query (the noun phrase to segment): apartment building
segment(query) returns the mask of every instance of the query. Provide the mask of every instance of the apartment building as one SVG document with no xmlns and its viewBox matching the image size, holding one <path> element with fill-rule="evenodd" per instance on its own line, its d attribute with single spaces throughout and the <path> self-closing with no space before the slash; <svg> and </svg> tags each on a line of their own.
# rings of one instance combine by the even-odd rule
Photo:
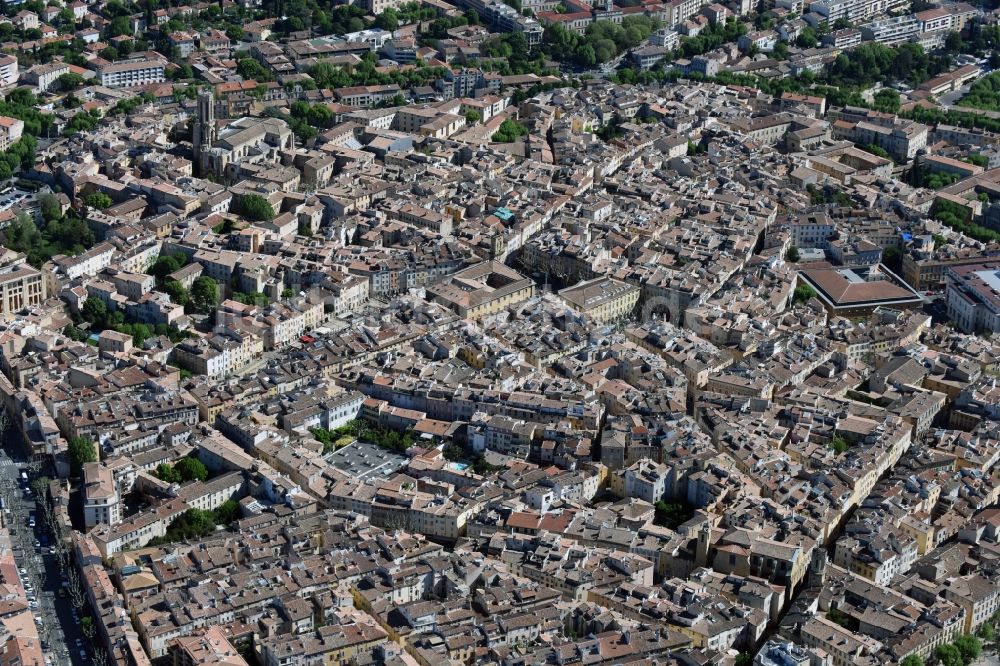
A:
<svg viewBox="0 0 1000 666">
<path fill-rule="evenodd" d="M 1000 262 L 995 261 L 963 266 L 952 266 L 947 269 L 947 282 L 946 299 L 948 316 L 963 332 L 977 332 L 981 331 L 994 332 L 1000 331 Z"/>
<path fill-rule="evenodd" d="M 870 41 L 876 41 L 887 46 L 894 46 L 914 39 L 921 31 L 919 22 L 913 15 L 906 15 L 888 18 L 863 25 L 860 28 L 863 40 Z"/>
<path fill-rule="evenodd" d="M 101 85 L 109 87 L 133 87 L 163 82 L 165 78 L 165 69 L 166 61 L 157 57 L 137 57 L 111 63 L 102 67 L 97 70 L 98 78 Z"/>
<path fill-rule="evenodd" d="M 173 661 L 172 666 L 247 666 L 247 663 L 227 638 L 222 627 L 215 625 L 196 635 L 182 637 L 175 639 L 170 648 Z"/>
<path fill-rule="evenodd" d="M 182 367 L 195 374 L 218 380 L 240 370 L 261 357 L 264 350 L 263 340 L 256 334 L 227 329 L 224 334 L 215 334 L 205 337 L 186 340 L 174 347 L 176 361 Z"/>
<path fill-rule="evenodd" d="M 0 315 L 6 315 L 26 307 L 35 306 L 45 300 L 47 290 L 45 282 L 41 273 L 27 263 L 26 258 L 23 254 L 8 252 L 0 261 Z"/>
<path fill-rule="evenodd" d="M 85 523 L 88 529 L 100 524 L 112 526 L 118 525 L 122 521 L 121 502 L 113 476 L 112 471 L 101 463 L 85 463 L 83 470 L 83 478 L 82 493 Z"/>
<path fill-rule="evenodd" d="M 16 57 L 9 55 L 0 55 L 0 87 L 14 86 L 18 81 L 19 75 L 18 62 Z"/>
<path fill-rule="evenodd" d="M 70 67 L 67 63 L 60 61 L 34 65 L 25 72 L 25 80 L 34 85 L 37 92 L 46 92 L 57 80 L 62 75 L 70 72 Z"/>
<path fill-rule="evenodd" d="M 6 151 L 10 146 L 21 138 L 24 128 L 24 122 L 20 119 L 4 116 L 0 116 L 0 150 Z"/>
</svg>

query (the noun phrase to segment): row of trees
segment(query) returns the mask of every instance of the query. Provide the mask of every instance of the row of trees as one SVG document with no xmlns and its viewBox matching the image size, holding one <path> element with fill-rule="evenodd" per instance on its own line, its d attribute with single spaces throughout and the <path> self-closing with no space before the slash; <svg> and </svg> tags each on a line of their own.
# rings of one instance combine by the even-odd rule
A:
<svg viewBox="0 0 1000 666">
<path fill-rule="evenodd" d="M 975 81 L 970 88 L 969 93 L 959 101 L 959 106 L 989 110 L 1000 110 L 1000 72 L 994 72 Z"/>
<path fill-rule="evenodd" d="M 389 31 L 394 31 L 402 24 L 409 24 L 432 20 L 437 17 L 437 11 L 432 7 L 424 7 L 416 2 L 410 2 L 395 8 L 388 8 L 376 17 L 374 27 Z"/>
<path fill-rule="evenodd" d="M 841 53 L 830 67 L 826 77 L 827 82 L 839 86 L 867 87 L 877 82 L 892 80 L 906 81 L 914 87 L 945 70 L 950 66 L 951 57 L 944 55 L 930 56 L 921 46 L 911 43 L 905 43 L 896 48 L 888 47 L 876 42 L 865 42 L 849 52 Z"/>
<path fill-rule="evenodd" d="M 731 18 L 724 23 L 716 23 L 701 31 L 697 36 L 684 39 L 680 46 L 681 53 L 688 58 L 706 53 L 713 50 L 726 43 L 735 42 L 743 35 L 748 33 L 748 26 L 734 18 Z"/>
<path fill-rule="evenodd" d="M 412 430 L 402 433 L 373 426 L 365 421 L 357 419 L 351 421 L 345 425 L 333 430 L 316 429 L 313 433 L 325 445 L 327 440 L 333 442 L 349 436 L 359 440 L 373 443 L 380 447 L 401 453 L 413 445 L 414 441 Z"/>
<path fill-rule="evenodd" d="M 317 440 L 323 444 L 323 454 L 329 453 L 349 443 L 355 439 L 350 433 L 350 427 L 344 427 L 331 430 L 319 427 L 310 428 L 310 432 Z"/>
<path fill-rule="evenodd" d="M 184 512 L 169 525 L 164 536 L 151 539 L 145 546 L 149 547 L 168 544 L 180 541 L 200 539 L 216 530 L 217 526 L 230 524 L 239 514 L 239 504 L 233 500 L 228 500 L 214 511 L 209 511 L 192 508 Z"/>
<path fill-rule="evenodd" d="M 936 662 L 942 666 L 968 666 L 978 659 L 982 652 L 982 644 L 975 636 L 967 635 L 959 635 L 953 642 L 940 645 L 935 648 L 934 657 Z M 925 660 L 915 655 L 909 655 L 899 662 L 901 666 L 925 666 Z"/>
<path fill-rule="evenodd" d="M 546 26 L 543 36 L 543 51 L 550 57 L 558 61 L 572 63 L 581 67 L 590 67 L 610 61 L 622 53 L 643 43 L 656 30 L 660 27 L 660 22 L 654 18 L 640 15 L 625 17 L 620 25 L 609 21 L 595 21 L 587 27 L 585 35 L 581 36 L 556 24 Z"/>
<path fill-rule="evenodd" d="M 513 32 L 504 34 L 485 40 L 479 49 L 484 59 L 478 64 L 486 71 L 496 72 L 502 75 L 524 74 L 533 73 L 539 75 L 545 75 L 555 73 L 547 67 L 543 55 L 543 50 L 534 49 L 530 47 L 524 34 L 520 32 Z"/>
<path fill-rule="evenodd" d="M 141 346 L 146 339 L 161 335 L 168 337 L 172 342 L 178 342 L 187 337 L 188 333 L 165 323 L 152 324 L 132 322 L 126 322 L 124 313 L 119 310 L 110 311 L 102 299 L 95 297 L 90 297 L 84 302 L 81 315 L 91 326 L 92 331 L 112 330 L 132 336 L 135 346 Z M 67 327 L 66 334 L 75 339 L 86 339 L 87 335 L 75 327 Z"/>
<path fill-rule="evenodd" d="M 931 210 L 931 216 L 947 226 L 976 240 L 984 242 L 993 242 L 1000 241 L 1000 232 L 979 225 L 972 221 L 970 209 L 957 203 L 941 198 L 937 198 L 934 203 Z"/>
<path fill-rule="evenodd" d="M 250 221 L 271 221 L 275 216 L 275 212 L 272 205 L 266 198 L 261 195 L 255 194 L 245 194 L 235 198 L 233 204 L 235 212 Z"/>
<path fill-rule="evenodd" d="M 53 208 L 46 205 L 46 201 L 55 201 L 53 195 L 43 195 L 42 200 L 43 221 L 41 229 L 32 218 L 25 214 L 18 215 L 3 231 L 3 243 L 5 247 L 26 254 L 29 263 L 36 267 L 40 266 L 57 254 L 74 255 L 78 254 L 93 246 L 94 236 L 86 222 L 71 212 L 64 216 L 60 214 L 51 216 L 46 212 Z M 55 208 L 59 209 L 57 202 Z"/>
<path fill-rule="evenodd" d="M 40 100 L 26 88 L 17 88 L 8 95 L 0 104 L 0 115 L 15 117 L 25 122 L 24 132 L 29 135 L 36 136 L 46 136 L 52 121 L 50 115 L 39 112 L 37 106 Z"/>
</svg>

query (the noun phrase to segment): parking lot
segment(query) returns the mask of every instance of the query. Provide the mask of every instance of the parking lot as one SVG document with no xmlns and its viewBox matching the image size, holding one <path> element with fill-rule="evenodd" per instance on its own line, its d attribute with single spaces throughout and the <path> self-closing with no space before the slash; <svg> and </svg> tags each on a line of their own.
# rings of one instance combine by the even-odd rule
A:
<svg viewBox="0 0 1000 666">
<path fill-rule="evenodd" d="M 14 206 L 23 202 L 33 196 L 33 193 L 15 188 L 13 188 L 3 194 L 0 194 L 0 211 L 8 210 Z"/>
<path fill-rule="evenodd" d="M 355 441 L 325 456 L 327 461 L 341 471 L 356 479 L 377 478 L 386 478 L 390 476 L 408 463 L 408 457 L 379 447 L 372 443 L 360 441 Z"/>
</svg>

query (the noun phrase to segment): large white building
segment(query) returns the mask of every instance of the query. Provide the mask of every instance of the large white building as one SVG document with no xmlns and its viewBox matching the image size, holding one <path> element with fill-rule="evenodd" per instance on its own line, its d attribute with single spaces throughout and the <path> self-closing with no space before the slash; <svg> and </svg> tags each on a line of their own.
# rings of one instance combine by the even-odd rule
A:
<svg viewBox="0 0 1000 666">
<path fill-rule="evenodd" d="M 0 58 L 0 87 L 12 86 L 16 84 L 19 77 L 18 62 L 16 57 L 8 55 L 2 55 Z"/>
<path fill-rule="evenodd" d="M 992 332 L 1000 331 L 1000 260 L 987 263 L 949 267 L 947 271 L 947 311 L 949 317 L 959 329 L 965 332 L 987 331 Z"/>
<path fill-rule="evenodd" d="M 165 70 L 166 60 L 155 57 L 140 57 L 114 62 L 104 66 L 98 70 L 98 76 L 101 85 L 109 87 L 132 87 L 164 82 L 165 78 Z"/>
</svg>

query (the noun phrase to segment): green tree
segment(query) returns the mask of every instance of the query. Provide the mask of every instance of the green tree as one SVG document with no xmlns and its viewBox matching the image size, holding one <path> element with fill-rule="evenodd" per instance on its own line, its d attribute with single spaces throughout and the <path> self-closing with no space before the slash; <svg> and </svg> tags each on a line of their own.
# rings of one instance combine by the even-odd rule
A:
<svg viewBox="0 0 1000 666">
<path fill-rule="evenodd" d="M 169 295 L 172 302 L 184 307 L 190 300 L 190 295 L 188 290 L 178 280 L 167 280 L 163 286 L 163 291 Z"/>
<path fill-rule="evenodd" d="M 226 501 L 216 509 L 214 511 L 214 519 L 216 524 L 225 526 L 230 524 L 240 516 L 240 507 L 237 501 L 231 499 Z"/>
<path fill-rule="evenodd" d="M 84 202 L 87 206 L 101 210 L 103 210 L 113 205 L 113 201 L 108 195 L 101 192 L 95 192 L 84 197 Z"/>
<path fill-rule="evenodd" d="M 111 37 L 123 35 L 129 35 L 133 34 L 131 20 L 126 16 L 117 16 L 117 17 L 112 18 L 105 31 L 106 37 Z"/>
<path fill-rule="evenodd" d="M 187 264 L 187 257 L 183 254 L 178 253 L 171 255 L 163 255 L 159 256 L 147 272 L 155 277 L 159 280 L 163 280 L 168 275 L 178 270 Z"/>
<path fill-rule="evenodd" d="M 481 115 L 479 111 L 475 109 L 469 109 L 465 114 L 465 116 L 467 123 L 471 124 L 479 122 L 481 119 Z"/>
<path fill-rule="evenodd" d="M 374 25 L 377 28 L 388 31 L 394 31 L 398 29 L 399 23 L 397 12 L 393 8 L 388 8 L 376 17 Z"/>
<path fill-rule="evenodd" d="M 850 449 L 850 443 L 845 438 L 840 435 L 835 434 L 829 445 L 838 455 L 845 453 Z"/>
<path fill-rule="evenodd" d="M 52 194 L 42 194 L 38 199 L 43 219 L 47 222 L 56 220 L 62 217 L 61 205 L 57 197 Z"/>
<path fill-rule="evenodd" d="M 108 319 L 109 312 L 105 301 L 97 297 L 88 297 L 82 307 L 82 314 L 85 320 L 93 324 L 100 326 Z"/>
<path fill-rule="evenodd" d="M 443 455 L 447 460 L 455 462 L 463 460 L 465 457 L 465 451 L 459 446 L 454 444 L 450 444 L 444 448 Z"/>
<path fill-rule="evenodd" d="M 978 659 L 982 651 L 982 643 L 974 636 L 966 634 L 956 637 L 952 644 L 958 651 L 960 655 L 962 663 L 967 666 L 977 659 Z"/>
<path fill-rule="evenodd" d="M 174 465 L 174 469 L 180 476 L 182 482 L 199 481 L 205 481 L 208 477 L 208 470 L 201 461 L 195 458 L 187 457 L 179 461 Z"/>
<path fill-rule="evenodd" d="M 249 194 L 238 197 L 236 204 L 238 214 L 249 220 L 256 221 L 271 221 L 275 216 L 275 212 L 272 206 L 265 197 L 257 194 Z"/>
<path fill-rule="evenodd" d="M 800 256 L 799 249 L 794 244 L 788 248 L 785 255 L 785 259 L 790 262 L 794 263 L 800 261 Z"/>
<path fill-rule="evenodd" d="M 218 285 L 214 279 L 206 276 L 200 276 L 194 282 L 190 291 L 190 299 L 189 303 L 194 312 L 202 314 L 208 314 L 214 311 L 219 302 L 219 290 Z"/>
<path fill-rule="evenodd" d="M 868 144 L 863 146 L 859 146 L 865 151 L 885 159 L 891 159 L 891 155 L 887 151 L 880 147 L 876 145 L 872 144 Z"/>
<path fill-rule="evenodd" d="M 270 75 L 266 69 L 256 60 L 250 57 L 239 59 L 237 66 L 237 73 L 245 80 L 254 80 L 260 82 L 265 82 L 270 80 Z"/>
<path fill-rule="evenodd" d="M 659 499 L 654 506 L 655 511 L 654 518 L 655 524 L 675 529 L 688 520 L 693 516 L 693 509 L 684 503 L 674 502 L 669 503 Z"/>
<path fill-rule="evenodd" d="M 512 118 L 507 118 L 502 122 L 497 131 L 493 135 L 492 140 L 496 142 L 509 143 L 516 141 L 520 137 L 526 135 L 529 131 L 521 124 Z"/>
<path fill-rule="evenodd" d="M 816 291 L 809 285 L 805 283 L 800 283 L 795 289 L 793 298 L 795 303 L 804 303 L 817 296 Z"/>
<path fill-rule="evenodd" d="M 908 655 L 900 662 L 900 666 L 924 666 L 924 660 L 920 656 L 916 655 Z"/>
<path fill-rule="evenodd" d="M 937 646 L 935 651 L 935 655 L 941 666 L 964 666 L 961 654 L 958 648 L 951 644 L 944 644 Z"/>
<path fill-rule="evenodd" d="M 902 266 L 903 252 L 898 246 L 890 246 L 883 251 L 882 258 L 882 263 L 892 271 L 898 275 L 902 272 Z"/>
<path fill-rule="evenodd" d="M 172 466 L 167 463 L 160 463 L 153 472 L 154 476 L 167 483 L 180 483 L 181 479 L 180 475 Z"/>
<path fill-rule="evenodd" d="M 895 114 L 899 112 L 900 108 L 900 97 L 899 92 L 891 88 L 883 88 L 874 95 L 875 108 L 882 112 Z"/>
<path fill-rule="evenodd" d="M 57 78 L 57 85 L 59 90 L 66 91 L 74 90 L 80 87 L 84 84 L 84 80 L 83 76 L 74 72 L 69 72 L 61 75 Z"/>
<path fill-rule="evenodd" d="M 91 439 L 84 437 L 74 437 L 68 441 L 67 453 L 69 458 L 71 471 L 71 476 L 81 476 L 84 463 L 97 462 L 97 452 L 94 443 Z"/>
<path fill-rule="evenodd" d="M 802 48 L 814 48 L 818 42 L 818 38 L 815 32 L 811 27 L 808 27 L 803 30 L 796 39 L 796 45 Z"/>
</svg>

